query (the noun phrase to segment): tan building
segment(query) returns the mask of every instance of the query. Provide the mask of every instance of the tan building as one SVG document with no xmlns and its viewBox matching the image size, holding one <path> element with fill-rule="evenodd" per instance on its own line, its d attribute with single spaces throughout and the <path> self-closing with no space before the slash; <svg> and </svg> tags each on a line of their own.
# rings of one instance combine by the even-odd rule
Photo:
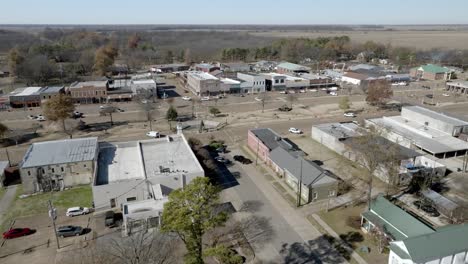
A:
<svg viewBox="0 0 468 264">
<path fill-rule="evenodd" d="M 99 81 L 77 82 L 71 84 L 68 90 L 72 98 L 75 103 L 97 103 L 104 102 L 107 97 L 107 93 L 109 86 L 108 80 L 104 81 Z"/>
<path fill-rule="evenodd" d="M 205 72 L 188 72 L 187 75 L 187 84 L 189 89 L 195 94 L 200 96 L 205 95 L 218 94 L 221 90 L 221 84 L 220 80 L 216 77 L 212 75 Z"/>
</svg>

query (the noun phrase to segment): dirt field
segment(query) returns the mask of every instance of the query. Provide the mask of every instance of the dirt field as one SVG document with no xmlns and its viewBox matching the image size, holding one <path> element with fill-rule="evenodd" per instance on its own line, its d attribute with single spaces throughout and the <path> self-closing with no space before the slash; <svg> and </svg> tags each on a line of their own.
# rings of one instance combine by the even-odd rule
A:
<svg viewBox="0 0 468 264">
<path fill-rule="evenodd" d="M 305 37 L 310 38 L 339 36 L 346 35 L 350 37 L 352 41 L 362 43 L 371 40 L 385 44 L 389 43 L 393 46 L 414 47 L 421 49 L 443 48 L 446 49 L 465 49 L 468 41 L 468 31 L 443 31 L 405 30 L 399 31 L 335 31 L 331 32 L 303 31 L 274 31 L 250 32 L 251 35 L 259 36 L 285 38 L 290 38 Z"/>
</svg>

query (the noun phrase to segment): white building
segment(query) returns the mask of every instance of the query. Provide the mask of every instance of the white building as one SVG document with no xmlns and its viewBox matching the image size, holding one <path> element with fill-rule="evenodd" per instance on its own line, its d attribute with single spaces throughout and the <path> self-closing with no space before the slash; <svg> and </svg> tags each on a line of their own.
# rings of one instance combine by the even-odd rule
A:
<svg viewBox="0 0 468 264">
<path fill-rule="evenodd" d="M 409 237 L 402 240 L 397 240 L 390 243 L 389 264 L 463 264 L 468 263 L 468 224 L 462 224 L 460 225 L 453 225 L 442 227 L 433 232 L 416 236 Z"/>
<path fill-rule="evenodd" d="M 265 79 L 265 87 L 266 91 L 281 91 L 286 89 L 286 80 L 287 76 L 283 74 L 275 73 L 262 73 Z"/>
<path fill-rule="evenodd" d="M 462 140 L 457 138 L 462 133 L 466 134 L 468 131 L 468 122 L 461 120 L 418 106 L 411 106 L 409 107 L 403 107 L 400 116 L 385 117 L 366 120 L 366 126 L 376 126 L 380 128 L 385 128 L 384 137 L 403 146 L 414 149 L 419 149 L 438 158 L 445 158 L 461 156 L 465 154 L 468 149 L 468 142 Z"/>
<path fill-rule="evenodd" d="M 216 94 L 221 92 L 221 84 L 220 80 L 216 77 L 208 73 L 199 71 L 192 72 L 187 72 L 187 83 L 188 87 L 194 94 L 199 96 L 206 95 Z"/>
<path fill-rule="evenodd" d="M 345 83 L 356 85 L 360 85 L 361 83 L 369 78 L 369 76 L 363 74 L 352 72 L 347 72 L 341 77 L 341 81 Z"/>
<path fill-rule="evenodd" d="M 171 191 L 185 186 L 197 177 L 204 177 L 204 171 L 191 149 L 183 135 L 172 135 L 163 138 L 140 141 L 114 143 L 104 142 L 99 144 L 98 168 L 95 174 L 94 183 L 92 187 L 94 203 L 97 210 L 115 209 L 121 209 L 124 216 L 124 234 L 134 231 L 144 223 L 153 226 L 155 217 L 161 217 L 162 207 Z"/>
<path fill-rule="evenodd" d="M 244 81 L 241 85 L 242 93 L 261 93 L 265 92 L 265 76 L 259 74 L 251 73 L 237 73 L 237 78 Z"/>
<path fill-rule="evenodd" d="M 91 184 L 96 165 L 98 143 L 96 137 L 90 138 L 70 139 L 33 143 L 27 151 L 20 165 L 20 172 L 24 193 L 32 193 L 42 191 L 62 190 L 67 187 L 84 184 Z"/>
<path fill-rule="evenodd" d="M 156 97 L 157 95 L 157 85 L 155 80 L 151 79 L 144 79 L 140 80 L 131 80 L 130 85 L 132 91 L 134 95 L 137 95 L 144 94 L 149 97 L 153 96 Z"/>
</svg>

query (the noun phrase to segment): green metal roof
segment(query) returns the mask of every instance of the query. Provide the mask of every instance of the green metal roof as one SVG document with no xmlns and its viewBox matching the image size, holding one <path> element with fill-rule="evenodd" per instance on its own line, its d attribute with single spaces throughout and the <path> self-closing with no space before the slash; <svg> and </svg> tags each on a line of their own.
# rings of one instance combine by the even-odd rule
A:
<svg viewBox="0 0 468 264">
<path fill-rule="evenodd" d="M 400 256 L 408 259 L 408 255 L 411 260 L 416 263 L 422 263 L 467 251 L 468 249 L 468 224 L 462 224 L 460 225 L 454 225 L 443 227 L 432 233 L 411 237 L 402 241 L 404 244 L 409 254 L 400 249 L 401 250 L 396 249 L 394 252 Z M 391 244 L 391 249 L 400 248 L 394 244 Z M 399 253 L 405 253 L 402 255 Z"/>
<path fill-rule="evenodd" d="M 288 62 L 282 62 L 276 67 L 280 68 L 284 68 L 292 71 L 309 70 L 310 70 L 310 68 L 306 66 L 303 66 L 301 65 Z"/>
<path fill-rule="evenodd" d="M 433 233 L 433 229 L 418 220 L 403 210 L 387 200 L 383 196 L 379 196 L 374 200 L 372 201 L 370 210 L 362 214 L 363 217 L 374 224 L 380 226 L 390 235 L 396 240 L 400 240 L 424 234 Z"/>
<path fill-rule="evenodd" d="M 431 64 L 427 64 L 420 67 L 426 72 L 437 73 L 448 73 L 450 70 L 446 68 L 436 65 Z"/>
</svg>

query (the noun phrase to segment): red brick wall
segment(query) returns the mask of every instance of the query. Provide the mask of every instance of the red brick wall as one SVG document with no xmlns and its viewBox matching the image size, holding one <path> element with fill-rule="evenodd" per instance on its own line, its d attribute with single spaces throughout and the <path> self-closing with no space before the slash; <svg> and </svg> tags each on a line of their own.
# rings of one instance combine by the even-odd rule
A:
<svg viewBox="0 0 468 264">
<path fill-rule="evenodd" d="M 269 149 L 262 143 L 264 142 L 259 141 L 257 137 L 249 130 L 248 133 L 248 138 L 247 143 L 248 147 L 252 150 L 252 152 L 256 154 L 258 149 L 258 157 L 262 160 L 266 162 L 268 159 L 269 161 Z"/>
</svg>

